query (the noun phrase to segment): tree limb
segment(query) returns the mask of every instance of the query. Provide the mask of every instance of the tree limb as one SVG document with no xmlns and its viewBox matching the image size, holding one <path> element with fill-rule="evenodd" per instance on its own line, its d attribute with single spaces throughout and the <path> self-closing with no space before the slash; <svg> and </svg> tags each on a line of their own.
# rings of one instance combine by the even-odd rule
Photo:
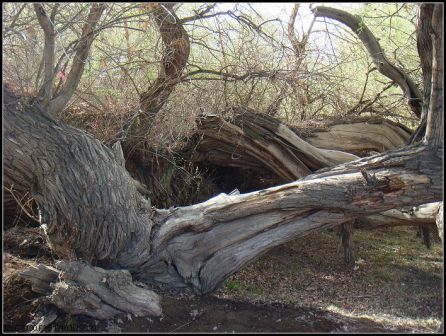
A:
<svg viewBox="0 0 446 336">
<path fill-rule="evenodd" d="M 353 15 L 345 11 L 338 9 L 327 7 L 319 6 L 312 9 L 315 17 L 324 17 L 336 20 L 346 25 L 354 31 L 366 48 L 372 58 L 374 63 L 379 71 L 381 73 L 399 85 L 408 101 L 409 106 L 414 114 L 421 119 L 423 98 L 420 91 L 414 81 L 403 71 L 390 62 L 385 55 L 378 41 L 370 30 L 364 23 L 361 17 Z"/>
<path fill-rule="evenodd" d="M 102 3 L 100 4 L 92 4 L 87 20 L 82 29 L 82 35 L 77 48 L 76 46 L 77 51 L 74 57 L 70 72 L 68 74 L 65 82 L 58 94 L 51 100 L 48 108 L 48 112 L 55 117 L 66 105 L 76 89 L 82 76 L 90 49 L 95 36 L 95 28 L 106 6 L 106 5 Z"/>
<path fill-rule="evenodd" d="M 42 3 L 35 3 L 34 7 L 37 18 L 41 27 L 44 32 L 45 40 L 43 56 L 44 64 L 44 79 L 38 95 L 41 98 L 43 106 L 48 107 L 51 99 L 53 85 L 54 83 L 54 73 L 55 51 L 55 41 L 56 33 L 54 25 L 54 18 L 57 10 L 58 4 L 55 5 L 51 14 L 51 18 L 49 18 Z"/>
</svg>

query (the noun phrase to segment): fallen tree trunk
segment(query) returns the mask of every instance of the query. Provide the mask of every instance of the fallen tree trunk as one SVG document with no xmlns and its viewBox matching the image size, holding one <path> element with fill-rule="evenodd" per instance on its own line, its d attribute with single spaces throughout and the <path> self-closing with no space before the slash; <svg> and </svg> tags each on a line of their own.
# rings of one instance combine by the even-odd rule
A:
<svg viewBox="0 0 446 336">
<path fill-rule="evenodd" d="M 268 171 L 281 178 L 283 182 L 293 181 L 303 177 L 319 169 L 358 159 L 357 155 L 368 156 L 372 152 L 380 152 L 405 146 L 410 138 L 410 130 L 403 126 L 383 119 L 364 119 L 348 121 L 326 123 L 322 125 L 309 125 L 291 128 L 272 117 L 258 113 L 246 108 L 239 108 L 234 110 L 236 114 L 233 120 L 229 121 L 214 115 L 204 115 L 197 120 L 198 126 L 195 138 L 190 146 L 194 149 L 190 159 L 195 162 L 219 166 L 227 166 L 254 169 L 258 171 Z"/>
<path fill-rule="evenodd" d="M 441 201 L 443 194 L 443 122 L 442 97 L 438 95 L 442 90 L 442 81 L 432 81 L 432 93 L 425 142 L 327 168 L 294 182 L 242 195 L 220 195 L 202 203 L 186 207 L 161 210 L 150 207 L 150 202 L 140 194 L 133 180 L 123 166 L 121 158 L 90 135 L 59 122 L 37 107 L 20 106 L 18 97 L 5 89 L 4 130 L 4 185 L 25 191 L 30 190 L 40 210 L 41 222 L 54 252 L 67 262 L 62 270 L 89 290 L 98 294 L 95 298 L 80 301 L 82 305 L 99 306 L 109 298 L 126 298 L 128 291 L 119 293 L 124 282 L 131 286 L 128 275 L 115 287 L 106 277 L 105 281 L 118 295 L 98 295 L 104 288 L 97 276 L 102 270 L 94 269 L 92 276 L 84 276 L 92 267 L 73 267 L 79 259 L 96 263 L 102 267 L 126 269 L 138 278 L 173 288 L 191 287 L 196 293 L 208 293 L 217 288 L 224 280 L 249 262 L 276 246 L 303 235 L 392 209 Z M 318 150 L 307 156 L 307 163 L 315 165 L 331 158 L 338 161 L 338 153 Z M 79 291 L 64 291 L 62 307 L 69 311 L 78 304 Z M 434 71 L 435 76 L 442 72 L 441 62 L 436 61 L 432 63 L 439 68 Z M 160 314 L 156 309 L 145 309 L 141 314 Z M 288 156 L 295 155 L 294 151 L 285 151 Z M 285 176 L 293 171 L 282 169 Z M 279 129 L 279 134 L 287 134 L 285 130 Z M 43 283 L 40 288 L 52 288 Z M 50 272 L 47 278 L 54 279 Z"/>
<path fill-rule="evenodd" d="M 210 115 L 201 117 L 198 121 L 198 127 L 197 136 L 199 140 L 197 144 L 193 144 L 194 151 L 191 157 L 191 161 L 220 166 L 228 166 L 254 169 L 260 171 L 267 170 L 279 177 L 284 181 L 289 182 L 305 176 L 318 169 L 329 166 L 354 160 L 359 157 L 349 153 L 333 150 L 318 148 L 305 141 L 284 124 L 272 117 L 255 113 L 250 110 L 245 109 L 237 112 L 237 116 L 232 122 L 226 121 L 219 117 Z"/>
<path fill-rule="evenodd" d="M 252 260 L 273 247 L 310 232 L 327 228 L 370 214 L 378 213 L 398 207 L 418 205 L 442 200 L 442 149 L 432 150 L 422 144 L 353 161 L 291 183 L 247 194 L 227 196 L 223 194 L 193 206 L 163 210 L 150 209 L 148 201 L 137 190 L 128 173 L 117 160 L 113 152 L 88 134 L 58 122 L 39 109 L 25 108 L 17 111 L 18 105 L 7 105 L 4 112 L 5 148 L 5 183 L 30 188 L 41 211 L 49 240 L 54 251 L 67 260 L 81 258 L 88 261 L 97 260 L 100 266 L 112 266 L 127 269 L 139 278 L 177 288 L 191 287 L 198 293 L 207 293 L 215 289 L 229 276 Z"/>
<path fill-rule="evenodd" d="M 392 226 L 429 226 L 436 225 L 436 218 L 442 202 L 435 202 L 433 203 L 424 204 L 416 207 L 410 207 L 402 210 L 392 209 L 379 214 L 375 214 L 367 217 L 362 218 L 358 225 L 360 228 L 373 229 L 377 229 Z"/>
<path fill-rule="evenodd" d="M 233 110 L 238 115 L 231 121 L 227 121 L 220 117 L 214 116 L 203 116 L 197 120 L 198 126 L 196 137 L 197 141 L 192 143 L 193 152 L 191 160 L 197 163 L 227 167 L 236 167 L 242 169 L 253 169 L 259 172 L 268 171 L 276 176 L 281 183 L 289 182 L 303 177 L 319 169 L 333 166 L 339 163 L 351 161 L 358 158 L 355 154 L 360 155 L 387 151 L 405 146 L 409 140 L 411 132 L 404 126 L 387 120 L 374 118 L 345 121 L 331 121 L 316 123 L 309 123 L 291 128 L 272 117 L 260 114 L 246 108 Z M 374 215 L 371 219 L 364 219 L 366 226 L 416 225 L 417 221 L 421 224 L 435 224 L 436 213 L 432 211 L 419 213 L 422 208 L 412 209 L 410 215 L 399 210 L 393 209 L 391 214 Z"/>
</svg>

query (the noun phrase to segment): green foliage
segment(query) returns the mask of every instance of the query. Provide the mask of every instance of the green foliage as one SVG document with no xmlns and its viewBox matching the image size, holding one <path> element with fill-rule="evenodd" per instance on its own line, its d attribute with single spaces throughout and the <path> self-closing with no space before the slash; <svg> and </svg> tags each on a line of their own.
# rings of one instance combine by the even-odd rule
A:
<svg viewBox="0 0 446 336">
<path fill-rule="evenodd" d="M 245 105 L 264 113 L 277 102 L 277 116 L 291 123 L 306 119 L 336 118 L 360 111 L 366 103 L 375 99 L 389 81 L 375 70 L 364 47 L 353 32 L 328 20 L 315 22 L 301 60 L 297 60 L 288 38 L 286 28 L 289 12 L 260 11 L 256 4 L 218 4 L 208 12 L 212 17 L 186 22 L 184 26 L 190 38 L 191 50 L 185 74 L 201 69 L 209 71 L 194 74 L 177 84 L 156 123 L 164 123 L 164 127 L 158 127 L 157 142 L 163 148 L 192 130 L 194 116 L 202 111 L 218 112 L 235 105 Z M 139 97 L 158 77 L 160 70 L 159 64 L 164 47 L 149 7 L 134 3 L 110 3 L 100 23 L 98 35 L 93 44 L 78 90 L 83 100 L 72 99 L 76 102 L 85 102 L 98 108 L 108 117 L 124 125 L 138 107 Z M 420 63 L 416 48 L 415 25 L 416 5 L 407 3 L 365 3 L 361 4 L 333 4 L 362 18 L 360 28 L 368 27 L 378 38 L 387 58 L 421 83 Z M 37 92 L 42 79 L 42 72 L 39 68 L 44 42 L 42 31 L 37 22 L 32 4 L 25 4 L 22 13 L 14 20 L 22 4 L 6 3 L 4 7 L 4 30 L 15 21 L 13 29 L 6 32 L 4 43 L 4 65 L 6 76 L 27 90 Z M 55 17 L 57 31 L 56 44 L 56 60 L 68 61 L 67 74 L 73 59 L 72 44 L 79 36 L 90 5 L 73 3 L 61 6 Z M 414 121 L 398 87 L 392 87 L 379 96 L 371 107 L 360 113 L 367 115 L 380 114 L 414 127 Z M 176 4 L 176 13 L 181 18 L 193 16 L 211 4 L 201 3 Z M 298 37 L 308 32 L 300 27 L 308 24 L 312 14 L 306 14 L 308 5 L 302 3 L 295 27 Z M 110 126 L 111 121 L 107 118 L 97 130 Z M 46 4 L 47 12 L 51 11 L 53 4 Z M 229 9 L 233 12 L 231 16 L 223 13 Z"/>
</svg>

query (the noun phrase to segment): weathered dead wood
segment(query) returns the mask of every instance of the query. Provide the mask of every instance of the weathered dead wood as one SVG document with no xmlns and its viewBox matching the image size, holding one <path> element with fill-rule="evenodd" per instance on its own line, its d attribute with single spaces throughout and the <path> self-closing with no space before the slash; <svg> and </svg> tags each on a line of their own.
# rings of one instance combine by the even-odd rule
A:
<svg viewBox="0 0 446 336">
<path fill-rule="evenodd" d="M 400 148 L 406 145 L 410 137 L 411 131 L 404 126 L 388 120 L 374 118 L 370 119 L 359 118 L 354 120 L 344 121 L 327 121 L 323 123 L 307 123 L 301 126 L 294 126 L 292 130 L 275 118 L 256 113 L 247 109 L 239 109 L 240 115 L 230 122 L 216 116 L 203 116 L 199 121 L 198 133 L 200 137 L 199 143 L 193 146 L 195 150 L 193 160 L 219 166 L 233 166 L 241 168 L 250 168 L 259 171 L 269 171 L 277 176 L 284 182 L 297 179 L 307 172 L 337 164 L 334 162 L 314 160 L 311 156 L 313 151 L 326 150 L 336 150 L 336 154 L 345 152 L 360 155 L 382 152 L 392 149 Z M 402 225 L 435 224 L 435 212 L 426 210 L 422 207 L 416 207 L 409 213 L 394 209 L 388 213 L 380 215 L 374 215 L 369 219 L 365 218 L 366 227 L 380 227 Z M 289 167 L 295 173 L 284 174 L 284 167 Z M 346 154 L 345 161 L 353 159 Z"/>
<path fill-rule="evenodd" d="M 303 177 L 316 170 L 356 159 L 357 155 L 366 156 L 370 154 L 403 147 L 410 138 L 410 130 L 401 125 L 382 119 L 364 119 L 341 122 L 333 122 L 317 127 L 306 125 L 301 127 L 297 126 L 291 128 L 273 117 L 257 113 L 247 108 L 242 108 L 234 110 L 238 114 L 233 120 L 229 121 L 214 115 L 208 115 L 202 116 L 197 120 L 198 126 L 196 137 L 199 141 L 193 144 L 194 151 L 191 161 L 220 166 L 225 166 L 255 169 L 259 171 L 269 171 L 287 182 Z"/>
<path fill-rule="evenodd" d="M 66 259 L 80 257 L 86 260 L 96 259 L 104 265 L 111 264 L 128 270 L 138 277 L 156 283 L 178 288 L 191 287 L 198 293 L 206 293 L 215 289 L 230 275 L 269 249 L 301 235 L 341 224 L 359 217 L 378 213 L 395 208 L 440 201 L 442 196 L 442 148 L 434 150 L 422 145 L 414 146 L 353 161 L 291 183 L 247 194 L 227 196 L 223 194 L 200 204 L 167 210 L 155 210 L 147 207 L 147 201 L 137 191 L 129 174 L 116 159 L 113 152 L 89 135 L 53 119 L 41 110 L 26 107 L 19 111 L 17 105 L 8 105 L 4 112 L 4 135 L 5 181 L 7 185 L 16 181 L 24 188 L 32 188 L 37 202 L 42 211 L 48 237 L 54 251 Z"/>
<path fill-rule="evenodd" d="M 361 219 L 357 224 L 358 227 L 366 229 L 378 229 L 393 226 L 431 226 L 436 224 L 435 219 L 439 210 L 441 202 L 435 202 L 418 206 L 399 209 L 392 209 L 379 214 L 375 214 Z"/>
<path fill-rule="evenodd" d="M 300 236 L 370 215 L 398 208 L 442 201 L 443 193 L 443 138 L 438 138 L 443 132 L 443 123 L 427 122 L 427 144 L 418 144 L 323 169 L 298 181 L 250 193 L 230 196 L 222 194 L 205 202 L 191 206 L 164 210 L 148 209 L 146 201 L 137 191 L 131 179 L 111 150 L 89 135 L 55 120 L 39 108 L 20 107 L 16 104 L 5 104 L 4 118 L 5 184 L 10 187 L 14 183 L 25 190 L 31 190 L 43 214 L 42 222 L 54 250 L 66 259 L 93 259 L 127 269 L 140 278 L 174 288 L 191 287 L 198 293 L 207 293 L 214 290 L 228 277 L 245 265 L 273 247 Z M 70 302 L 64 309 L 93 307 L 93 314 L 112 314 L 121 307 L 130 308 L 120 301 L 112 307 L 105 299 L 114 294 L 101 295 L 101 278 L 97 269 L 72 267 L 73 263 L 61 263 L 62 271 L 69 275 L 67 281 L 77 281 L 81 288 L 87 284 L 92 284 L 93 291 L 68 290 Z M 428 120 L 441 120 L 437 115 L 442 114 L 442 101 L 438 93 L 432 94 Z M 52 293 L 63 308 L 67 290 L 61 282 Z M 113 286 L 115 276 L 111 282 L 105 281 L 120 298 L 119 287 Z M 123 276 L 117 284 L 128 283 L 129 276 Z M 38 288 L 45 292 L 45 286 L 40 282 Z M 107 303 L 102 309 L 100 299 Z M 434 69 L 439 63 L 433 62 Z"/>
<path fill-rule="evenodd" d="M 303 131 L 308 135 L 303 138 L 316 147 L 343 151 L 361 156 L 367 156 L 374 152 L 383 152 L 389 150 L 404 147 L 408 142 L 410 137 L 411 131 L 402 125 L 388 120 L 387 119 L 361 119 L 342 122 L 330 123 L 326 124 L 323 128 L 319 128 Z M 300 130 L 299 125 L 295 129 Z"/>
<path fill-rule="evenodd" d="M 369 214 L 386 210 L 384 205 L 392 198 L 402 196 L 400 187 L 408 183 L 420 186 L 420 180 L 410 182 L 406 179 L 416 178 L 413 174 L 399 168 L 403 162 L 397 159 L 406 150 L 399 150 L 386 159 L 378 155 L 367 161 L 359 160 L 342 166 L 327 173 L 313 174 L 302 180 L 285 185 L 238 196 L 229 196 L 223 195 L 198 205 L 167 211 L 159 211 L 154 228 L 154 251 L 159 251 L 146 266 L 150 265 L 149 270 L 143 271 L 142 276 L 160 282 L 182 285 L 186 282 L 199 292 L 208 292 L 213 290 L 227 277 L 258 255 L 277 245 L 304 234 L 336 225 Z M 359 169 L 360 165 L 366 165 L 374 181 L 370 184 L 365 180 Z M 381 191 L 364 199 L 356 193 L 363 195 L 376 188 Z M 426 162 L 424 158 L 418 157 L 417 162 Z M 409 151 L 422 149 L 413 147 Z"/>
<path fill-rule="evenodd" d="M 256 169 L 262 171 L 268 170 L 276 175 L 286 182 L 292 181 L 307 175 L 318 169 L 357 159 L 358 157 L 349 153 L 333 150 L 318 148 L 303 140 L 287 126 L 272 117 L 255 113 L 245 108 L 232 122 L 226 121 L 219 117 L 210 115 L 202 116 L 198 121 L 198 129 L 197 134 L 200 139 L 198 144 L 193 146 L 195 151 L 191 159 L 195 162 L 202 162 L 219 166 L 229 166 Z"/>
<path fill-rule="evenodd" d="M 32 283 L 32 289 L 36 292 L 47 295 L 47 301 L 64 311 L 71 314 L 83 314 L 99 319 L 110 319 L 119 314 L 126 314 L 130 313 L 136 316 L 158 316 L 162 313 L 158 295 L 152 291 L 135 286 L 132 281 L 130 273 L 126 270 L 105 270 L 101 268 L 90 266 L 83 262 L 65 262 L 61 261 L 56 263 L 56 268 L 50 267 L 40 264 L 35 267 L 30 267 L 21 272 L 21 276 L 28 280 Z"/>
<path fill-rule="evenodd" d="M 151 227 L 150 214 L 150 202 L 139 193 L 132 178 L 121 164 L 117 162 L 114 153 L 90 135 L 53 119 L 47 114 L 37 108 L 26 108 L 21 112 L 19 101 L 11 92 L 4 90 L 5 103 L 4 110 L 5 149 L 4 158 L 5 186 L 24 193 L 29 191 L 39 207 L 41 214 L 41 224 L 45 225 L 50 244 L 54 252 L 60 256 L 69 259 L 84 257 L 88 260 L 95 255 L 101 260 L 108 256 L 114 259 L 125 244 L 130 247 L 138 241 L 149 241 Z M 76 255 L 75 250 L 79 251 L 81 255 Z"/>
</svg>

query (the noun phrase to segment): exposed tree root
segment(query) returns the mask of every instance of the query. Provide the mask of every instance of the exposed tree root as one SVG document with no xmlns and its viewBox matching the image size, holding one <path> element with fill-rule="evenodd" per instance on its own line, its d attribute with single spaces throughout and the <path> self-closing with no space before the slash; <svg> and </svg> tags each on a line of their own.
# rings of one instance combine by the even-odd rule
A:
<svg viewBox="0 0 446 336">
<path fill-rule="evenodd" d="M 61 261 L 56 263 L 56 268 L 51 267 L 40 264 L 26 269 L 20 275 L 32 283 L 32 288 L 35 292 L 47 295 L 47 301 L 65 312 L 72 314 L 83 314 L 98 319 L 110 319 L 120 314 L 129 313 L 135 316 L 160 316 L 162 312 L 158 295 L 152 291 L 135 286 L 129 272 L 125 270 L 105 270 L 98 267 L 93 267 L 80 261 L 66 262 Z"/>
</svg>

